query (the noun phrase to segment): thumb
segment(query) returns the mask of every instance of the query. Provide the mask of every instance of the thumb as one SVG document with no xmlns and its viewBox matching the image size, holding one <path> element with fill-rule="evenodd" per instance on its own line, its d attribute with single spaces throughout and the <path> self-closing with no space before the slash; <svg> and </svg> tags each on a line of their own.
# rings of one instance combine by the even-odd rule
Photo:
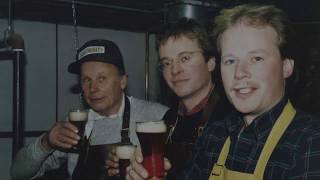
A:
<svg viewBox="0 0 320 180">
<path fill-rule="evenodd" d="M 135 154 L 136 160 L 138 163 L 142 163 L 143 159 L 143 157 L 142 152 L 140 147 L 138 147 L 137 149 L 136 147 Z"/>
</svg>

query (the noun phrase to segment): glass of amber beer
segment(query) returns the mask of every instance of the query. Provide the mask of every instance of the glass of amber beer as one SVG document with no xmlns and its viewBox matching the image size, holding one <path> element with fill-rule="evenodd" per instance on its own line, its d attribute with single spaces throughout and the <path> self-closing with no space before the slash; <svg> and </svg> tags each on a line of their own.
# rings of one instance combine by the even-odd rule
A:
<svg viewBox="0 0 320 180">
<path fill-rule="evenodd" d="M 165 121 L 152 121 L 148 122 L 138 122 L 136 131 L 139 139 L 142 151 L 143 157 L 143 166 L 145 167 L 149 174 L 149 178 L 155 179 L 160 178 L 164 176 L 164 149 L 166 130 L 166 126 L 164 122 Z"/>
<path fill-rule="evenodd" d="M 119 170 L 120 180 L 125 180 L 126 174 L 126 169 L 130 164 L 130 159 L 134 154 L 135 146 L 131 144 L 120 144 L 116 146 L 116 155 L 118 156 L 119 160 Z"/>
<path fill-rule="evenodd" d="M 76 126 L 78 129 L 78 134 L 80 137 L 80 139 L 77 144 L 73 146 L 70 150 L 70 152 L 79 152 L 82 144 L 83 142 L 85 126 L 88 119 L 88 112 L 87 110 L 77 109 L 72 109 L 71 111 L 70 109 L 68 116 L 69 122 Z"/>
</svg>

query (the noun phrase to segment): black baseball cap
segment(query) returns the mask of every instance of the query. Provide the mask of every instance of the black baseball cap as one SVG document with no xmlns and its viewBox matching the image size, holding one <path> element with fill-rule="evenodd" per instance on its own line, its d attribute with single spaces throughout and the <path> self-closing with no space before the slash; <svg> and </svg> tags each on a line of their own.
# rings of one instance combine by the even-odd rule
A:
<svg viewBox="0 0 320 180">
<path fill-rule="evenodd" d="M 109 63 L 114 65 L 118 67 L 119 71 L 121 74 L 125 74 L 125 70 L 122 55 L 118 46 L 113 42 L 108 40 L 101 39 L 97 39 L 95 40 L 91 40 L 87 42 L 81 47 L 78 50 L 76 56 L 76 61 L 68 65 L 68 72 L 76 74 L 80 74 L 80 70 L 82 63 L 92 61 Z"/>
</svg>

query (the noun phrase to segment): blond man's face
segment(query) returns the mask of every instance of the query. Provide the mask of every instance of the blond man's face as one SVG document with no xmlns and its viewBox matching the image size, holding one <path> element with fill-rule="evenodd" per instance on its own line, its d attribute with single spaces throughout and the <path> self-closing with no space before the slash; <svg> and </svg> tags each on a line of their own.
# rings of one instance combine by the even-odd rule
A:
<svg viewBox="0 0 320 180">
<path fill-rule="evenodd" d="M 291 75 L 293 70 L 293 60 L 281 58 L 278 45 L 278 36 L 276 31 L 271 26 L 253 27 L 241 23 L 228 29 L 221 35 L 221 72 L 224 88 L 229 99 L 239 112 L 246 114 L 245 118 L 250 121 L 259 115 L 267 111 L 280 101 L 285 92 L 285 79 Z"/>
</svg>

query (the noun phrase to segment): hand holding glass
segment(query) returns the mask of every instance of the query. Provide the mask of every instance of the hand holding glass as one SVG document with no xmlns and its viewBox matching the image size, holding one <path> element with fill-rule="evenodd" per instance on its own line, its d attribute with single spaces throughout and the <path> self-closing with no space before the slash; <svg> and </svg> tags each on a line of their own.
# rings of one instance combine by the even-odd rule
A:
<svg viewBox="0 0 320 180">
<path fill-rule="evenodd" d="M 116 155 L 118 156 L 119 160 L 119 170 L 120 180 L 125 180 L 126 174 L 126 169 L 130 164 L 130 158 L 134 155 L 135 147 L 136 146 L 130 145 L 123 145 L 121 144 L 116 146 Z"/>
<path fill-rule="evenodd" d="M 71 150 L 71 151 L 75 152 L 79 152 L 81 146 L 83 142 L 84 132 L 86 123 L 88 119 L 88 112 L 85 110 L 77 109 L 76 109 L 69 111 L 68 119 L 69 117 L 69 122 L 76 126 L 78 129 L 78 134 L 80 137 L 80 139 L 77 144 L 72 147 Z"/>
</svg>

